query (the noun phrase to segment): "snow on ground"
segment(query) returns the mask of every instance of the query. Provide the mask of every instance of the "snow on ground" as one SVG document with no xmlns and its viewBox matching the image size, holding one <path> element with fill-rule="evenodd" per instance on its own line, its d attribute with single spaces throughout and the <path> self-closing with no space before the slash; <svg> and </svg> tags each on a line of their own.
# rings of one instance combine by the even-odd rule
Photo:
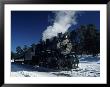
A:
<svg viewBox="0 0 110 87">
<path fill-rule="evenodd" d="M 55 72 L 51 72 L 54 74 L 58 76 L 62 75 L 70 77 L 99 77 L 100 75 L 100 65 L 96 63 L 80 63 L 79 66 L 79 68 L 75 69 L 70 70 L 72 71 L 67 71 Z"/>
<path fill-rule="evenodd" d="M 100 56 L 94 57 L 93 57 L 90 55 L 81 55 L 83 56 L 78 56 L 80 57 L 80 61 L 79 66 L 77 69 L 73 69 L 69 71 L 55 71 L 41 67 L 38 67 L 34 66 L 34 67 L 30 65 L 21 64 L 17 64 L 13 63 L 11 65 L 11 76 L 16 77 L 99 77 L 100 75 Z"/>
<path fill-rule="evenodd" d="M 23 65 L 19 64 L 16 64 L 12 63 L 11 66 L 11 76 L 14 77 L 44 77 L 48 76 L 51 77 L 56 76 L 56 75 L 46 72 L 42 72 L 36 70 L 38 69 L 34 69 L 34 67 L 27 65 L 21 64 Z"/>
</svg>

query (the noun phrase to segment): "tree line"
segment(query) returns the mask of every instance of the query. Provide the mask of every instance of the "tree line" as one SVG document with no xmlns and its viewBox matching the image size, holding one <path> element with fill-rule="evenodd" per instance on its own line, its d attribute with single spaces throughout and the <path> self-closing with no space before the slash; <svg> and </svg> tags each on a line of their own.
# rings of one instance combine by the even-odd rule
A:
<svg viewBox="0 0 110 87">
<path fill-rule="evenodd" d="M 96 28 L 97 27 L 93 24 L 90 24 L 86 25 L 80 25 L 80 27 L 76 29 L 70 31 L 66 31 L 69 32 L 70 36 L 69 38 L 71 41 L 73 48 L 72 46 L 72 51 L 74 52 L 78 55 L 87 54 L 87 55 L 91 54 L 91 55 L 95 56 L 100 53 L 100 30 Z M 16 58 L 16 56 L 23 55 L 24 55 L 24 54 L 30 47 L 29 47 L 26 45 L 25 44 L 23 48 L 19 47 L 21 46 L 16 47 L 16 52 L 11 51 L 11 58 Z M 32 44 L 31 47 L 33 46 L 36 44 Z M 41 42 L 41 41 L 42 40 L 38 41 Z"/>
<path fill-rule="evenodd" d="M 73 45 L 73 51 L 74 51 L 78 54 L 93 54 L 91 55 L 95 56 L 100 53 L 100 30 L 96 29 L 96 26 L 92 24 L 87 24 L 89 25 L 82 25 L 77 29 L 71 31 L 70 33 L 71 35 L 70 36 L 72 37 L 70 37 L 72 41 Z"/>
</svg>

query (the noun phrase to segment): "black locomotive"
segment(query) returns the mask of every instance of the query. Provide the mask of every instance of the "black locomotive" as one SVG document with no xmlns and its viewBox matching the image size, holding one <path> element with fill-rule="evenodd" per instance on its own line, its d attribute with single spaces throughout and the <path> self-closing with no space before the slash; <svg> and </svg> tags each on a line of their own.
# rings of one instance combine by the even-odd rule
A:
<svg viewBox="0 0 110 87">
<path fill-rule="evenodd" d="M 26 64 L 38 65 L 39 67 L 43 67 L 55 69 L 60 70 L 69 70 L 73 68 L 77 68 L 79 63 L 79 60 L 76 54 L 72 49 L 73 49 L 73 44 L 71 40 L 69 35 L 71 34 L 65 33 L 66 34 L 59 33 L 58 36 L 56 36 L 50 39 L 46 39 L 45 41 L 41 41 L 37 44 L 32 46 L 31 48 L 26 51 L 22 57 L 25 60 L 21 62 L 24 62 Z"/>
</svg>

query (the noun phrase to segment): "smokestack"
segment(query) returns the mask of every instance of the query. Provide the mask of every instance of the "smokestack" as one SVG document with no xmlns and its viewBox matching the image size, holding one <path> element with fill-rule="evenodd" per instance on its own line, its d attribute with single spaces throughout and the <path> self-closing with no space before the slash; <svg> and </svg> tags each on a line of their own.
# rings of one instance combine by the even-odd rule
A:
<svg viewBox="0 0 110 87">
<path fill-rule="evenodd" d="M 58 11 L 56 12 L 52 12 L 55 14 L 55 18 L 52 26 L 48 26 L 47 28 L 43 33 L 43 34 L 42 40 L 46 41 L 44 40 L 49 39 L 53 37 L 58 35 L 58 33 L 60 33 L 64 34 L 71 26 L 72 25 L 73 25 L 77 24 L 76 19 L 76 12 L 74 11 Z"/>
</svg>

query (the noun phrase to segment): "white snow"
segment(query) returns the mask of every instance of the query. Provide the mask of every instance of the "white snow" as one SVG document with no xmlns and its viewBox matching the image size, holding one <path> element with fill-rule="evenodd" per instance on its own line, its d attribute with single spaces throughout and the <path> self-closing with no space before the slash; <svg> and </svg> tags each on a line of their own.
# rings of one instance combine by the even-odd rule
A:
<svg viewBox="0 0 110 87">
<path fill-rule="evenodd" d="M 100 55 L 96 56 L 98 57 L 93 57 L 90 55 L 81 55 L 83 56 L 78 56 L 80 57 L 80 61 L 79 66 L 77 69 L 72 69 L 69 71 L 52 71 L 52 70 L 41 67 L 35 66 L 34 67 L 27 65 L 21 64 L 23 65 L 19 64 L 11 64 L 11 76 L 16 77 L 99 77 L 100 75 Z"/>
<path fill-rule="evenodd" d="M 79 66 L 79 68 L 75 69 L 70 70 L 72 71 L 64 71 L 58 72 L 54 72 L 52 73 L 58 76 L 62 75 L 70 77 L 99 77 L 100 75 L 100 65 L 97 63 L 80 63 Z"/>
<path fill-rule="evenodd" d="M 11 76 L 16 77 L 41 77 L 50 76 L 48 77 L 57 76 L 52 74 L 51 74 L 47 72 L 40 72 L 36 70 L 35 71 L 32 67 L 31 69 L 31 66 L 29 66 L 22 64 L 23 65 L 17 64 L 11 64 Z"/>
</svg>

